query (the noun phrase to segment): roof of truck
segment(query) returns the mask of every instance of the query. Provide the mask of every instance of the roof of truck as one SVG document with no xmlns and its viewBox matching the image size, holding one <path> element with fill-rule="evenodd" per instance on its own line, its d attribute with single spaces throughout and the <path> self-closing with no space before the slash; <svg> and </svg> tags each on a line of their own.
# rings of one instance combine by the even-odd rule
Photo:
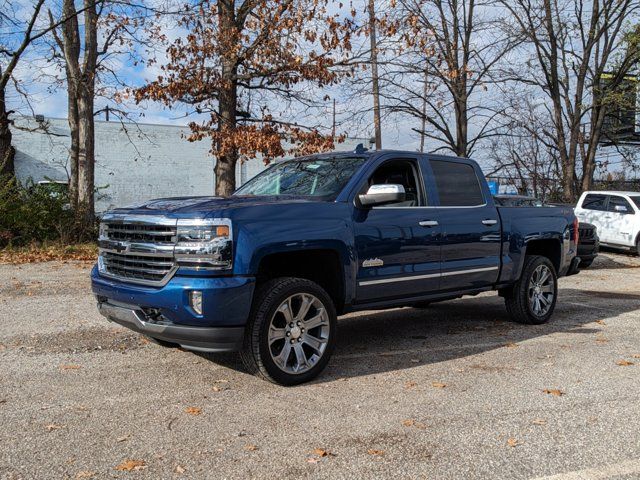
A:
<svg viewBox="0 0 640 480">
<path fill-rule="evenodd" d="M 587 191 L 583 193 L 586 194 L 594 194 L 615 195 L 620 195 L 635 196 L 640 195 L 640 192 L 636 191 L 619 191 L 609 190 L 605 190 L 603 191 Z"/>
</svg>

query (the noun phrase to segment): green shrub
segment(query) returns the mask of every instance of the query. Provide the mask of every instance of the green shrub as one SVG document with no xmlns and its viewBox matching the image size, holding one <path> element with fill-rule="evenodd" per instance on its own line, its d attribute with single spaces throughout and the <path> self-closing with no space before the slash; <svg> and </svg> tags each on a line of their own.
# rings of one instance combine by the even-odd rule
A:
<svg viewBox="0 0 640 480">
<path fill-rule="evenodd" d="M 25 245 L 37 242 L 59 241 L 63 243 L 68 243 L 88 240 L 95 236 L 95 231 L 86 232 L 75 218 L 70 206 L 67 185 L 54 183 L 38 184 L 29 179 L 24 185 L 19 184 L 14 178 L 0 178 L 0 247 Z"/>
</svg>

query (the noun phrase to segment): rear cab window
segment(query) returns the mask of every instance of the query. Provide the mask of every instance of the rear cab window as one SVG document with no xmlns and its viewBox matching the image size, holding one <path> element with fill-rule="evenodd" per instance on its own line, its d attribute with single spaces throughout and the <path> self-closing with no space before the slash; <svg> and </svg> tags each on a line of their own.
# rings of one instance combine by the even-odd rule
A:
<svg viewBox="0 0 640 480">
<path fill-rule="evenodd" d="M 485 204 L 484 197 L 479 179 L 473 166 L 469 164 L 456 162 L 436 160 L 430 160 L 430 164 L 432 169 L 434 178 L 440 201 L 440 206 L 457 207 L 465 207 L 480 206 Z"/>
</svg>

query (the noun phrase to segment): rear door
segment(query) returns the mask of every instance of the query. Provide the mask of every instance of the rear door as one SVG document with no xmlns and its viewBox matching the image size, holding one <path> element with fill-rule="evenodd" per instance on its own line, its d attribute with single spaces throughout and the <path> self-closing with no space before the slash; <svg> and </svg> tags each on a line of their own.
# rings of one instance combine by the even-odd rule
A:
<svg viewBox="0 0 640 480">
<path fill-rule="evenodd" d="M 630 246 L 635 246 L 635 236 L 634 225 L 637 215 L 633 207 L 626 198 L 616 195 L 610 195 L 607 207 L 607 214 L 606 223 L 609 227 L 610 235 L 610 242 L 621 245 Z"/>
<path fill-rule="evenodd" d="M 437 194 L 439 221 L 441 232 L 441 265 L 442 271 L 441 290 L 464 290 L 488 286 L 496 283 L 499 273 L 501 245 L 501 232 L 499 215 L 487 189 L 483 188 L 480 169 L 472 162 L 462 159 L 439 160 L 435 158 L 429 161 L 431 167 L 433 184 Z"/>
<path fill-rule="evenodd" d="M 357 274 L 356 301 L 362 303 L 387 299 L 416 296 L 438 291 L 440 279 L 440 256 L 439 233 L 436 210 L 427 208 L 428 202 L 418 156 L 393 154 L 385 158 L 371 173 L 361 187 L 359 193 L 365 193 L 369 186 L 375 184 L 401 184 L 408 195 L 405 202 L 366 209 L 356 207 L 354 215 L 354 228 L 358 270 Z"/>
<path fill-rule="evenodd" d="M 606 194 L 588 193 L 584 198 L 576 210 L 576 216 L 582 221 L 593 224 L 597 227 L 597 231 L 600 241 L 605 242 L 611 242 L 611 226 L 607 218 L 608 214 L 607 209 L 608 197 Z"/>
</svg>

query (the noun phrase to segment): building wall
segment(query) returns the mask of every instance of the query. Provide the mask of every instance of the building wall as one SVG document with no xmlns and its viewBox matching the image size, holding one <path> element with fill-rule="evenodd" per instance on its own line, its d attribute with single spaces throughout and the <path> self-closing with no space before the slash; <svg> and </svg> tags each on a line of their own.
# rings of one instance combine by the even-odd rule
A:
<svg viewBox="0 0 640 480">
<path fill-rule="evenodd" d="M 96 196 L 96 208 L 97 212 L 161 197 L 213 195 L 214 190 L 214 159 L 209 153 L 210 143 L 206 140 L 198 142 L 189 142 L 184 138 L 189 132 L 188 127 L 167 125 L 133 124 L 97 121 L 95 127 L 95 153 L 96 157 L 95 184 L 99 191 Z M 60 181 L 68 181 L 69 131 L 67 119 L 46 119 L 42 125 L 30 118 L 16 120 L 18 128 L 13 129 L 13 143 L 16 149 L 15 167 L 18 179 L 23 182 L 30 178 L 37 182 L 46 179 Z M 237 166 L 236 179 L 239 186 L 265 168 L 262 159 L 253 159 Z M 351 139 L 338 147 L 342 150 L 352 150 L 359 141 Z"/>
</svg>

